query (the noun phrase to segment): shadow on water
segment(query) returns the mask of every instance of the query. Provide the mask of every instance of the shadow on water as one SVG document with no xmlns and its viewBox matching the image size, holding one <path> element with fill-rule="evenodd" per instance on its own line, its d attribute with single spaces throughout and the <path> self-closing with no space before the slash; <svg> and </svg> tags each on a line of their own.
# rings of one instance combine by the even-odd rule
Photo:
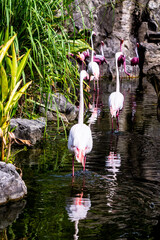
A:
<svg viewBox="0 0 160 240">
<path fill-rule="evenodd" d="M 28 194 L 26 200 L 26 205 L 22 212 L 10 226 L 6 227 L 6 234 L 9 239 L 70 239 L 115 240 L 138 239 L 142 240 L 151 239 L 159 239 L 160 209 L 160 200 L 159 202 L 160 191 L 160 124 L 157 117 L 157 96 L 152 86 L 143 78 L 143 88 L 140 88 L 138 79 L 131 79 L 130 81 L 126 80 L 121 83 L 122 90 L 125 98 L 124 108 L 120 115 L 119 124 L 119 132 L 111 132 L 111 120 L 108 105 L 108 97 L 111 92 L 115 90 L 115 81 L 109 82 L 101 81 L 99 96 L 92 94 L 90 109 L 86 113 L 85 121 L 90 123 L 93 136 L 93 151 L 87 156 L 86 171 L 84 174 L 80 163 L 75 163 L 75 177 L 73 182 L 72 177 L 72 157 L 68 151 L 66 141 L 63 134 L 59 135 L 54 142 L 55 132 L 49 132 L 50 138 L 45 140 L 42 144 L 36 147 L 18 155 L 16 161 L 21 164 L 24 174 L 24 179 L 28 188 Z"/>
</svg>

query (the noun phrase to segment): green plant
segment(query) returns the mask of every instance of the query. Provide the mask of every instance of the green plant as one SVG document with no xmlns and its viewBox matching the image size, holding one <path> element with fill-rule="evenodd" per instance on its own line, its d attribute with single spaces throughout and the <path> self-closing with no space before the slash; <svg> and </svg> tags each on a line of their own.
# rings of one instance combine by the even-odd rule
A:
<svg viewBox="0 0 160 240">
<path fill-rule="evenodd" d="M 18 61 L 13 41 L 16 37 L 16 35 L 14 35 L 11 39 L 6 42 L 0 51 L 0 124 L 1 146 L 1 159 L 3 162 L 4 158 L 4 150 L 8 140 L 8 130 L 10 122 L 11 117 L 15 114 L 15 110 L 17 106 L 19 100 L 31 83 L 31 81 L 25 84 L 24 86 L 20 87 L 22 81 L 20 78 L 22 74 L 22 72 L 27 62 L 28 57 L 30 52 L 30 50 L 28 50 L 26 54 L 22 57 L 20 61 Z M 2 62 L 4 58 L 8 52 L 8 50 L 11 45 L 12 43 L 12 61 L 11 59 L 7 57 L 7 59 L 4 64 Z M 6 71 L 3 65 L 7 64 Z M 10 71 L 10 76 L 9 74 Z"/>
<path fill-rule="evenodd" d="M 72 16 L 70 4 L 74 2 L 73 0 L 58 0 L 54 1 L 46 0 L 1 0 L 0 5 L 0 27 L 1 31 L 0 38 L 2 40 L 7 27 L 11 36 L 14 28 L 14 31 L 18 32 L 18 40 L 16 43 L 17 49 L 20 45 L 22 53 L 28 49 L 32 48 L 32 52 L 30 55 L 28 65 L 29 63 L 30 68 L 27 72 L 33 80 L 32 94 L 34 101 L 41 103 L 41 98 L 46 104 L 46 108 L 47 110 L 48 94 L 57 91 L 62 93 L 69 99 L 76 100 L 76 89 L 79 88 L 79 74 L 77 65 L 73 65 L 67 58 L 69 52 L 77 53 L 90 48 L 89 44 L 84 40 L 86 36 L 79 36 L 77 40 L 76 30 Z M 68 33 L 67 29 L 72 22 L 73 27 L 72 38 Z"/>
</svg>

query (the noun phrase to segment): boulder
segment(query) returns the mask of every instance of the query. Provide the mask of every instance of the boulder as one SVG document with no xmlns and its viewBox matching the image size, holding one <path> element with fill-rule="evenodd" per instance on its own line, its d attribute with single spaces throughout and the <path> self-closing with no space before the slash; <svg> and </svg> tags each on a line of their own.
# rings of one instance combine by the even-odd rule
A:
<svg viewBox="0 0 160 240">
<path fill-rule="evenodd" d="M 32 145 L 33 144 L 37 143 L 43 136 L 44 131 L 45 127 L 45 118 L 41 118 L 41 120 L 33 120 L 17 118 L 18 119 L 15 118 L 11 119 L 10 124 L 11 129 L 15 128 L 14 133 L 16 137 L 22 139 L 26 140 L 30 140 Z"/>
<path fill-rule="evenodd" d="M 27 193 L 27 188 L 24 182 L 17 171 L 15 166 L 12 164 L 6 164 L 6 163 L 1 161 L 0 164 L 0 205 L 3 204 L 4 204 L 10 201 L 15 201 L 19 200 L 24 197 Z"/>
<path fill-rule="evenodd" d="M 63 120 L 63 121 L 68 123 L 70 121 L 74 121 L 77 116 L 77 112 L 78 110 L 75 105 L 74 105 L 68 101 L 64 95 L 60 93 L 56 93 L 54 94 L 50 94 L 48 98 L 48 110 L 46 114 L 45 109 L 45 108 L 41 106 L 40 105 L 39 111 L 45 115 L 47 114 L 47 120 L 50 121 L 56 121 L 57 119 L 57 110 L 59 113 L 59 118 Z"/>
</svg>

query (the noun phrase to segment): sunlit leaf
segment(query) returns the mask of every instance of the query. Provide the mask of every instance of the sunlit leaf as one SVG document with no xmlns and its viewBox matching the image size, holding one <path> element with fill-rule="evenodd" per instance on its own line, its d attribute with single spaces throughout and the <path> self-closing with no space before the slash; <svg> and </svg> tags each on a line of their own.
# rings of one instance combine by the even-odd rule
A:
<svg viewBox="0 0 160 240">
<path fill-rule="evenodd" d="M 15 34 L 3 47 L 0 51 L 0 63 L 1 63 L 10 46 L 14 40 L 17 34 Z"/>
<path fill-rule="evenodd" d="M 17 90 L 19 87 L 22 81 L 21 79 L 16 85 L 15 87 L 12 91 L 9 98 L 8 103 L 7 101 L 6 105 L 4 109 L 4 113 L 7 114 L 7 112 L 9 112 L 13 103 L 13 99 L 17 91 Z"/>
<path fill-rule="evenodd" d="M 0 67 L 0 99 L 3 103 L 7 97 L 8 93 L 8 82 L 6 72 L 3 66 L 2 64 Z"/>
<path fill-rule="evenodd" d="M 7 111 L 10 111 L 15 105 L 21 97 L 32 82 L 31 80 L 30 82 L 26 83 L 18 92 L 16 91 L 12 98 L 11 102 L 10 100 L 10 105 L 8 105 Z"/>
<path fill-rule="evenodd" d="M 12 75 L 11 80 L 11 92 L 13 90 L 16 84 L 17 80 L 16 76 L 17 74 L 17 65 L 18 67 L 17 62 L 16 52 L 15 49 L 14 44 L 12 44 L 12 62 L 11 77 Z"/>
<path fill-rule="evenodd" d="M 17 80 L 18 82 L 20 78 L 23 70 L 27 62 L 30 51 L 29 49 L 23 58 L 22 58 L 21 62 L 18 67 L 17 74 Z"/>
</svg>

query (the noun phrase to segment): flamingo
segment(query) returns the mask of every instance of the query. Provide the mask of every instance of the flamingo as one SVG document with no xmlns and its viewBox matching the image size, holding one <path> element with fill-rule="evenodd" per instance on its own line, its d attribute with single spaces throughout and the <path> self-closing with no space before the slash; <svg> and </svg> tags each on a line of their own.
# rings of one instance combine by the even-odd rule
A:
<svg viewBox="0 0 160 240">
<path fill-rule="evenodd" d="M 92 135 L 90 127 L 83 123 L 84 106 L 83 93 L 83 79 L 87 77 L 88 77 L 88 73 L 84 70 L 83 69 L 80 73 L 80 103 L 79 110 L 78 123 L 72 126 L 72 127 L 70 130 L 68 141 L 68 148 L 72 153 L 73 151 L 72 168 L 72 175 L 74 178 L 74 154 L 77 161 L 82 163 L 83 169 L 85 171 L 86 154 L 90 153 L 92 149 L 93 144 Z"/>
<path fill-rule="evenodd" d="M 116 91 L 111 93 L 109 97 L 109 101 L 108 102 L 109 106 L 112 119 L 112 131 L 113 129 L 113 118 L 114 116 L 117 120 L 117 130 L 119 130 L 119 114 L 121 109 L 122 111 L 123 106 L 124 98 L 123 94 L 120 91 L 119 75 L 118 64 L 118 58 L 120 57 L 121 53 L 122 52 L 117 52 L 115 56 L 116 60 Z"/>
<path fill-rule="evenodd" d="M 130 76 L 130 75 L 126 70 L 126 58 L 123 53 L 122 50 L 122 45 L 124 41 L 125 40 L 120 40 L 120 52 L 118 52 L 122 54 L 119 55 L 118 62 L 118 67 L 124 66 L 124 71 L 126 74 L 126 75 Z"/>
<path fill-rule="evenodd" d="M 139 64 L 139 57 L 138 53 L 139 43 L 137 43 L 136 46 L 135 50 L 136 54 L 136 57 L 133 57 L 131 60 L 131 65 L 133 68 L 133 72 L 134 70 L 134 66 L 135 68 L 135 76 L 136 74 L 136 66 L 140 65 Z"/>
<path fill-rule="evenodd" d="M 104 43 L 105 42 L 101 41 L 101 54 L 97 54 L 93 56 L 93 61 L 98 63 L 99 65 L 99 69 L 102 64 L 103 66 L 103 63 L 107 63 L 107 61 L 105 57 L 104 58 L 104 53 L 103 49 Z"/>
<path fill-rule="evenodd" d="M 101 54 L 97 54 L 93 56 L 93 61 L 98 63 L 100 65 L 104 63 L 104 62 L 107 63 L 107 61 L 105 57 L 104 56 L 103 48 L 104 44 L 103 40 L 102 42 L 101 40 Z"/>
<path fill-rule="evenodd" d="M 91 80 L 94 78 L 94 91 L 95 89 L 95 78 L 97 81 L 97 88 L 99 91 L 99 86 L 98 82 L 100 73 L 99 69 L 99 65 L 95 62 L 94 63 L 93 56 L 93 51 L 94 53 L 93 46 L 93 40 L 92 36 L 95 35 L 96 35 L 94 31 L 92 31 L 91 36 L 91 42 L 92 50 L 91 59 L 91 63 L 90 61 L 88 65 L 88 69 L 87 71 L 89 75 L 89 84 Z M 93 75 L 93 78 L 92 77 Z"/>
<path fill-rule="evenodd" d="M 84 62 L 86 66 L 86 64 L 85 60 L 86 62 L 86 60 L 89 56 L 89 49 L 85 50 L 87 51 L 81 52 L 83 53 L 78 52 L 78 55 L 74 55 L 73 53 L 68 53 L 67 58 L 69 59 L 70 56 L 76 59 L 76 60 L 81 67 L 82 65 L 82 69 L 83 71 L 83 66 Z"/>
</svg>

